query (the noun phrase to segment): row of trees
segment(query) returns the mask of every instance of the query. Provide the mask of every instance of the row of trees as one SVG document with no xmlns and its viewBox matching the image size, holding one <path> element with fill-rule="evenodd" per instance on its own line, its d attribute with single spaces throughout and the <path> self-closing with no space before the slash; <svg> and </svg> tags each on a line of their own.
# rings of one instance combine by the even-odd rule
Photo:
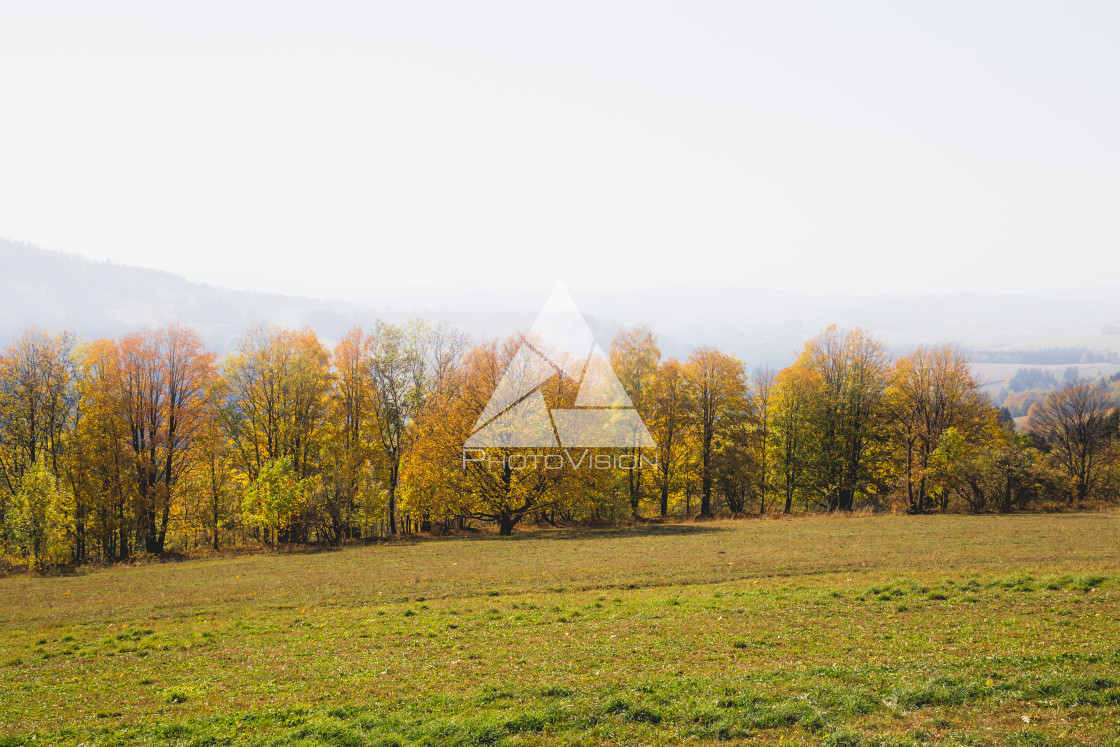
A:
<svg viewBox="0 0 1120 747">
<path fill-rule="evenodd" d="M 687 360 L 663 359 L 654 335 L 642 326 L 614 339 L 609 359 L 658 446 L 630 452 L 631 460 L 599 459 L 601 449 L 558 455 L 545 449 L 498 450 L 495 458 L 465 461 L 461 448 L 522 340 L 473 343 L 456 330 L 415 322 L 352 330 L 329 351 L 310 330 L 255 329 L 221 360 L 189 328 L 173 326 L 80 345 L 67 333 L 27 332 L 0 356 L 0 539 L 8 555 L 46 566 L 227 543 L 340 543 L 347 539 L 494 522 L 505 535 L 524 519 L 551 523 L 626 516 L 898 508 L 911 512 L 1013 510 L 1040 500 L 1083 500 L 1116 496 L 1120 428 L 1110 392 L 1097 385 L 1073 381 L 1032 408 L 1027 428 L 1019 433 L 981 394 L 966 359 L 949 346 L 924 348 L 896 359 L 864 331 L 831 328 L 806 344 L 796 363 L 780 371 L 747 372 L 742 361 L 711 348 L 698 348 Z M 579 383 L 557 375 L 542 389 L 549 408 L 573 407 Z"/>
</svg>

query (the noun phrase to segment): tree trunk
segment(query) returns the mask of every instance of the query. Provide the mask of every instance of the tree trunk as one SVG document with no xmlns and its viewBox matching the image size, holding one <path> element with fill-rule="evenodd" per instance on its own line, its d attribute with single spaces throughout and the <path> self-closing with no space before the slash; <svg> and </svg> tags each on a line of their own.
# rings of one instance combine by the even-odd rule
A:
<svg viewBox="0 0 1120 747">
<path fill-rule="evenodd" d="M 713 480 L 711 466 L 712 436 L 706 433 L 702 447 L 702 483 L 701 506 L 700 513 L 701 517 L 712 517 L 711 504 L 711 492 Z"/>
<path fill-rule="evenodd" d="M 639 510 L 641 491 L 641 455 L 639 449 L 631 449 L 630 452 L 635 459 L 635 465 L 632 469 L 628 470 L 628 482 L 630 506 L 632 518 L 639 518 L 640 514 Z"/>
<path fill-rule="evenodd" d="M 141 517 L 141 526 L 139 527 L 145 552 L 151 554 L 157 553 L 156 520 L 154 497 L 146 479 L 142 479 L 141 499 L 143 506 Z"/>
<path fill-rule="evenodd" d="M 220 506 L 216 497 L 213 506 L 213 541 L 212 546 L 214 551 L 219 551 L 219 510 Z"/>
<path fill-rule="evenodd" d="M 392 535 L 397 535 L 396 506 L 397 468 L 395 467 L 391 470 L 388 503 L 389 533 Z"/>
<path fill-rule="evenodd" d="M 170 497 L 168 497 L 164 504 L 161 517 L 161 522 L 157 537 L 156 548 L 156 554 L 161 554 L 165 551 L 166 534 L 169 521 Z"/>
<path fill-rule="evenodd" d="M 705 464 L 703 469 L 700 517 L 712 517 L 711 506 L 712 478 L 709 465 Z"/>
<path fill-rule="evenodd" d="M 912 452 L 913 448 L 909 441 L 907 442 L 906 463 L 906 478 L 908 506 L 908 512 L 912 514 L 920 513 L 920 509 L 917 503 L 914 492 L 912 476 L 913 470 L 912 464 L 913 460 Z"/>
<path fill-rule="evenodd" d="M 122 561 L 127 560 L 129 554 L 128 547 L 128 530 L 125 521 L 124 502 L 122 498 L 118 505 L 119 513 L 118 519 L 119 523 L 119 548 L 118 559 Z"/>
</svg>

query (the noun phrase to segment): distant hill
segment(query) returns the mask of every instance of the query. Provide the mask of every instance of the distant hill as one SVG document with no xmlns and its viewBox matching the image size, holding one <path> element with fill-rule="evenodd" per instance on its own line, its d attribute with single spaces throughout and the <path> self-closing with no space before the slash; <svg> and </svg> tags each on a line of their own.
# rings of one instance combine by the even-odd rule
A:
<svg viewBox="0 0 1120 747">
<path fill-rule="evenodd" d="M 1120 326 L 1120 289 L 1095 289 L 1075 294 L 1027 295 L 990 295 L 971 293 L 908 296 L 813 295 L 751 288 L 666 288 L 634 292 L 573 294 L 600 340 L 606 344 L 620 328 L 646 322 L 659 335 L 665 355 L 684 356 L 698 345 L 709 344 L 739 355 L 751 368 L 762 363 L 780 367 L 791 361 L 804 342 L 830 324 L 864 327 L 897 351 L 925 343 L 952 342 L 972 351 L 976 360 L 1056 364 L 1084 363 L 1087 350 L 1103 362 L 1115 359 L 1120 337 L 1111 332 Z M 188 281 L 171 273 L 93 260 L 0 239 L 0 342 L 7 341 L 29 325 L 73 330 L 86 339 L 117 335 L 142 327 L 178 320 L 197 328 L 212 349 L 223 352 L 254 323 L 270 322 L 289 327 L 310 326 L 329 344 L 356 323 L 370 325 L 378 318 L 399 322 L 412 315 L 457 325 L 477 338 L 510 334 L 531 324 L 541 300 L 526 294 L 408 294 L 380 299 L 372 292 L 365 303 L 237 291 Z M 1056 360 L 1067 353 L 1076 360 Z"/>
<path fill-rule="evenodd" d="M 337 328 L 363 315 L 355 304 L 278 295 L 240 292 L 192 282 L 166 272 L 97 261 L 0 239 L 0 339 L 8 340 L 28 326 L 69 329 L 88 339 L 105 336 L 116 336 L 135 329 L 179 320 L 189 324 L 199 331 L 213 349 L 222 350 L 253 324 L 264 321 L 290 326 L 308 326 L 337 335 Z"/>
</svg>

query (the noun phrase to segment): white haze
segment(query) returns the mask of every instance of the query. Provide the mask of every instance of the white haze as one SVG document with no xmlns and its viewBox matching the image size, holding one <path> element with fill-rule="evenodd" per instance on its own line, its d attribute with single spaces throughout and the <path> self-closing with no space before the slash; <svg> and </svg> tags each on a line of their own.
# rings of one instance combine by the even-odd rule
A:
<svg viewBox="0 0 1120 747">
<path fill-rule="evenodd" d="M 109 2 L 5 3 L 0 7 L 0 236 L 101 259 L 164 269 L 198 280 L 240 288 L 330 296 L 371 303 L 392 294 L 546 292 L 559 276 L 576 292 L 663 288 L 759 287 L 820 293 L 1016 292 L 1115 284 L 1118 269 L 1120 6 L 1113 2 L 775 3 L 194 3 Z"/>
</svg>

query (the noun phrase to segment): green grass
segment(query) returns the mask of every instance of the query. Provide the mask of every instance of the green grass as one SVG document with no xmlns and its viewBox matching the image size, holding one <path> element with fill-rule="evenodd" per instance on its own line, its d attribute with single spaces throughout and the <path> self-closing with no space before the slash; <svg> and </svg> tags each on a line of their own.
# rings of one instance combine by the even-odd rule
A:
<svg viewBox="0 0 1120 747">
<path fill-rule="evenodd" d="M 611 529 L 520 532 L 508 540 L 489 537 L 107 569 L 73 576 L 0 578 L 0 745 L 271 745 L 710 744 L 749 740 L 765 744 L 902 745 L 1099 745 L 1114 740 L 1120 718 L 1120 514 L 1101 513 L 994 517 L 870 517 L 769 520 Z"/>
</svg>

